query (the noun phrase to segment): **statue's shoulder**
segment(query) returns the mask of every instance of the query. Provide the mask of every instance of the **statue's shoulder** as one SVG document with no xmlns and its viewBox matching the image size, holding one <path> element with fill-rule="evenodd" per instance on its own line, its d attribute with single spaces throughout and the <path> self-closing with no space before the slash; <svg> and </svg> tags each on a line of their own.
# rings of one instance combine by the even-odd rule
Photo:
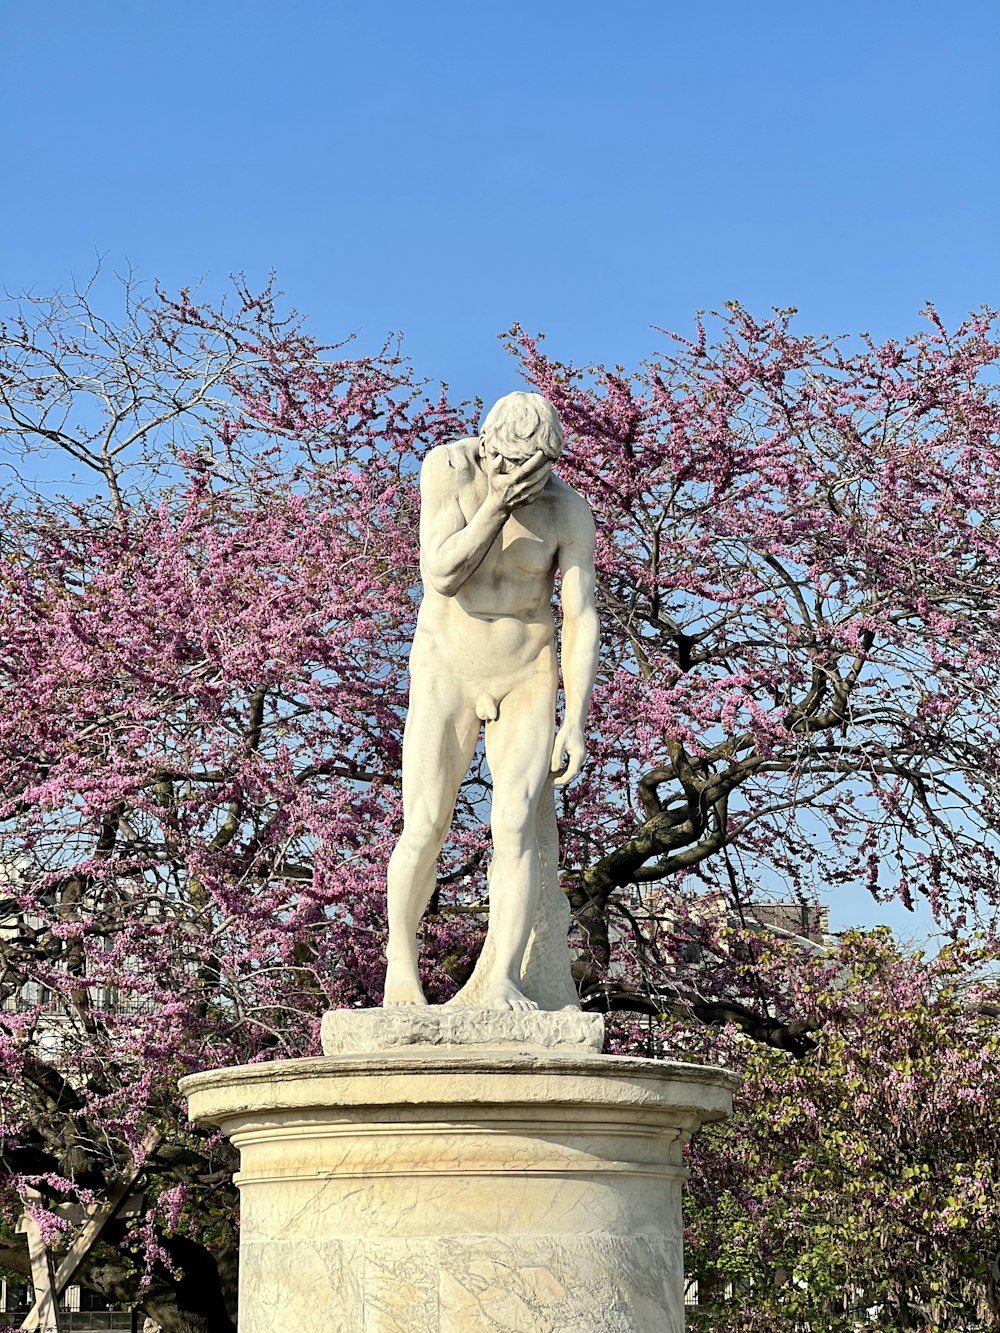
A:
<svg viewBox="0 0 1000 1333">
<path fill-rule="evenodd" d="M 572 519 L 582 515 L 592 517 L 592 512 L 586 499 L 574 488 L 554 472 L 551 477 L 553 497 L 559 506 L 560 511 Z"/>
<path fill-rule="evenodd" d="M 452 483 L 473 477 L 476 467 L 475 459 L 478 446 L 478 439 L 463 439 L 446 444 L 437 446 L 429 451 L 425 457 L 421 466 L 421 476 L 425 483 L 448 477 Z"/>
</svg>

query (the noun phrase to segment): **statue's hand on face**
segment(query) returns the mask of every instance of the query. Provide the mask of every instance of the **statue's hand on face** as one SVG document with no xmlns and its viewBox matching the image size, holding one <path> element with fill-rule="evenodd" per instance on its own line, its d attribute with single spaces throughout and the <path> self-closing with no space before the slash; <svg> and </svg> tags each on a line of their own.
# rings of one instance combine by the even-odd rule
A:
<svg viewBox="0 0 1000 1333">
<path fill-rule="evenodd" d="M 540 449 L 522 462 L 514 462 L 506 458 L 493 446 L 484 442 L 481 447 L 481 455 L 491 494 L 507 512 L 529 505 L 539 498 L 550 475 L 552 462 Z"/>
</svg>

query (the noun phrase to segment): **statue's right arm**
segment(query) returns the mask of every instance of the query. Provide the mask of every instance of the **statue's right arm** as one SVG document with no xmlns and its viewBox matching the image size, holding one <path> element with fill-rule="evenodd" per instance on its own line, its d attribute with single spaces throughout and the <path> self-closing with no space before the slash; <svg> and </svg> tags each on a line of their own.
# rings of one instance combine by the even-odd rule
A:
<svg viewBox="0 0 1000 1333">
<path fill-rule="evenodd" d="M 454 596 L 482 562 L 509 515 L 509 511 L 491 490 L 470 520 L 466 520 L 458 499 L 461 490 L 473 484 L 472 465 L 458 452 L 443 446 L 430 451 L 422 465 L 420 481 L 421 491 L 420 542 L 425 576 L 435 591 L 444 596 Z"/>
</svg>

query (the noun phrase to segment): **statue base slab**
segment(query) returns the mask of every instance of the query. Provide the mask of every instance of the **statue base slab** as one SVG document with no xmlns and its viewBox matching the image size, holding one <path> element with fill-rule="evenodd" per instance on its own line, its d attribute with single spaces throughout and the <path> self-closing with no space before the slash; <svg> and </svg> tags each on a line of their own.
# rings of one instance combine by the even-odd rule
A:
<svg viewBox="0 0 1000 1333">
<path fill-rule="evenodd" d="M 681 1196 L 683 1145 L 700 1124 L 727 1116 L 736 1079 L 725 1070 L 691 1064 L 553 1051 L 536 1053 L 469 1048 L 392 1051 L 211 1070 L 182 1080 L 192 1120 L 221 1127 L 241 1153 L 240 1333 L 306 1328 L 322 1333 L 680 1333 L 684 1329 Z"/>
<path fill-rule="evenodd" d="M 322 1045 L 325 1055 L 358 1054 L 412 1047 L 485 1047 L 498 1050 L 540 1051 L 554 1049 L 599 1054 L 604 1044 L 604 1017 L 572 1008 L 555 1011 L 516 1011 L 479 1008 L 452 1008 L 445 1006 L 398 1007 L 328 1011 L 322 1020 Z"/>
</svg>

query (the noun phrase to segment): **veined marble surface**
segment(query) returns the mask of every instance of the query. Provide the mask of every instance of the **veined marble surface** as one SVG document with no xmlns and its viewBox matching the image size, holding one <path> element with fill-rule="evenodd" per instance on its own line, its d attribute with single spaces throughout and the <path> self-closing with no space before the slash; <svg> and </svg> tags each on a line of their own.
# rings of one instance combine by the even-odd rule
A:
<svg viewBox="0 0 1000 1333">
<path fill-rule="evenodd" d="M 728 1115 L 735 1078 L 724 1070 L 696 1065 L 574 1053 L 407 1047 L 383 1052 L 209 1071 L 183 1080 L 192 1119 L 222 1127 L 241 1153 L 241 1333 L 307 1328 L 312 1333 L 683 1333 L 682 1197 L 684 1142 L 702 1123 Z"/>
</svg>

